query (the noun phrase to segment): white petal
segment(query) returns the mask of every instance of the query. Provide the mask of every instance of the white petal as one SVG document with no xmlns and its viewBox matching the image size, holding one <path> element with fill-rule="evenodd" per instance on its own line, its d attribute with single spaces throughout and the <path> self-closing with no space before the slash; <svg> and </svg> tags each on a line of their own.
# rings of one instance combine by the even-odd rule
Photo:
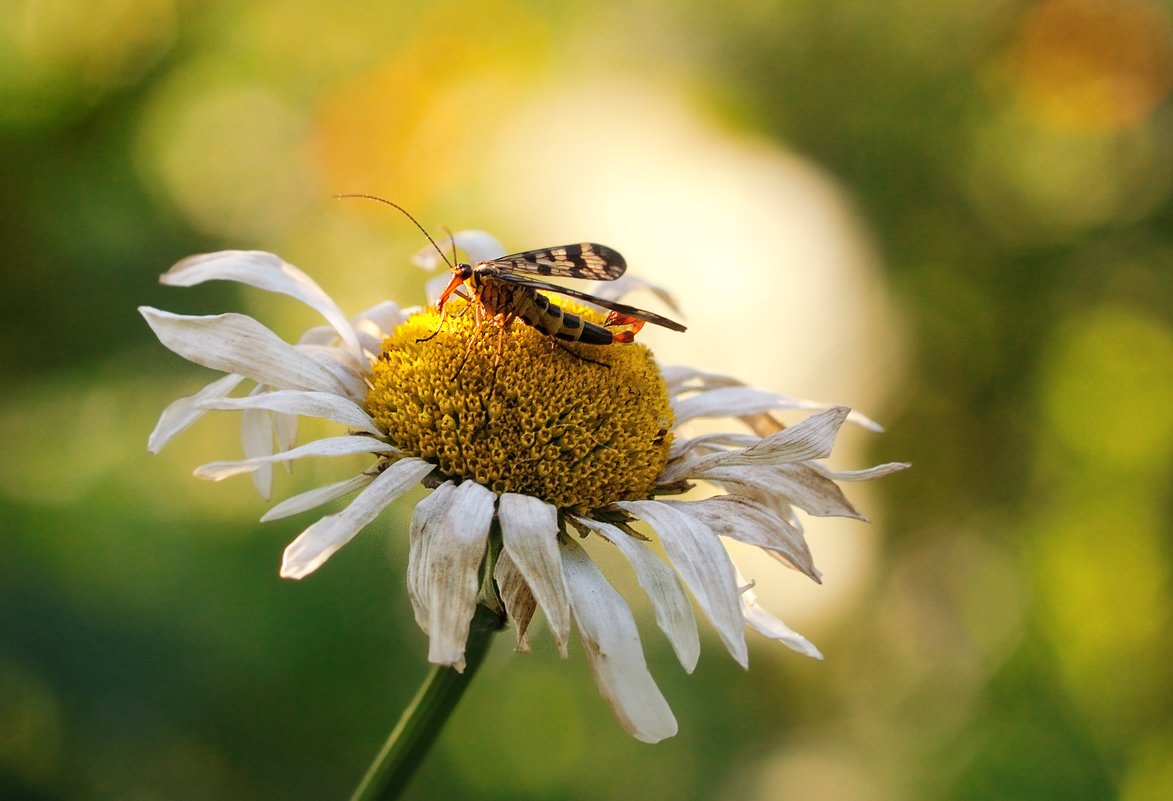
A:
<svg viewBox="0 0 1173 801">
<path fill-rule="evenodd" d="M 438 300 L 450 280 L 450 274 L 444 274 L 433 277 L 427 280 L 425 284 L 425 295 L 430 305 L 434 305 Z"/>
<path fill-rule="evenodd" d="M 738 379 L 720 374 L 701 371 L 688 366 L 661 366 L 661 374 L 665 381 L 669 394 L 675 402 L 678 395 L 698 391 L 704 393 L 723 388 L 738 388 L 748 386 Z M 835 404 L 793 398 L 781 395 L 776 395 L 780 401 L 778 405 L 756 412 L 733 415 L 739 417 L 780 409 L 794 409 L 816 411 L 830 408 Z M 847 418 L 849 422 L 877 432 L 883 431 L 883 427 L 859 412 L 851 411 Z"/>
<path fill-rule="evenodd" d="M 762 412 L 739 416 L 737 419 L 758 436 L 763 438 L 777 433 L 788 427 L 773 412 Z"/>
<path fill-rule="evenodd" d="M 414 506 L 409 533 L 409 554 L 406 584 L 417 624 L 426 635 L 430 632 L 429 553 L 437 521 L 443 514 L 451 502 L 456 485 L 449 480 L 437 487 Z"/>
<path fill-rule="evenodd" d="M 365 357 L 360 361 L 356 361 L 347 352 L 332 346 L 299 345 L 295 349 L 316 363 L 333 376 L 343 390 L 341 394 L 355 401 L 364 400 L 369 389 L 367 379 L 370 369 L 370 361 Z"/>
<path fill-rule="evenodd" d="M 270 413 L 262 409 L 245 408 L 241 418 L 241 436 L 244 453 L 247 460 L 270 457 L 274 450 L 274 438 L 273 421 Z M 262 498 L 267 501 L 272 496 L 273 468 L 271 462 L 262 462 L 251 474 L 254 485 Z M 259 388 L 254 388 L 255 393 Z"/>
<path fill-rule="evenodd" d="M 733 565 L 718 537 L 711 529 L 676 506 L 657 501 L 624 501 L 614 504 L 648 523 L 660 537 L 665 550 L 675 567 L 714 626 L 732 656 L 744 667 L 749 661 L 744 637 L 744 623 L 739 607 L 738 586 Z"/>
<path fill-rule="evenodd" d="M 771 614 L 759 605 L 756 595 L 749 586 L 741 594 L 741 606 L 747 625 L 767 637 L 780 641 L 795 651 L 815 659 L 823 659 L 821 652 L 807 639 L 791 629 L 779 619 Z M 745 586 L 744 580 L 738 573 L 738 580 Z"/>
<path fill-rule="evenodd" d="M 669 452 L 669 462 L 687 457 L 691 457 L 694 452 L 702 454 L 710 453 L 729 448 L 748 448 L 762 441 L 762 435 L 730 432 L 717 432 L 688 437 L 679 436 L 674 440 Z"/>
<path fill-rule="evenodd" d="M 692 673 L 699 657 L 700 643 L 694 614 L 678 575 L 643 543 L 611 524 L 578 516 L 574 518 L 615 545 L 633 567 L 639 583 L 652 602 L 658 626 L 664 632 L 686 672 Z"/>
<path fill-rule="evenodd" d="M 820 575 L 813 563 L 813 558 L 801 531 L 779 515 L 774 509 L 742 496 L 724 495 L 698 501 L 662 501 L 680 509 L 690 516 L 703 522 L 717 534 L 759 547 L 781 556 L 786 563 L 819 583 Z"/>
<path fill-rule="evenodd" d="M 319 520 L 304 531 L 285 549 L 280 573 L 282 577 L 300 579 L 316 570 L 335 552 L 349 541 L 390 503 L 420 482 L 434 468 L 428 462 L 408 457 L 391 464 L 378 476 L 342 511 Z"/>
<path fill-rule="evenodd" d="M 534 497 L 515 493 L 505 493 L 499 498 L 498 513 L 504 549 L 522 574 L 546 617 L 562 657 L 566 658 L 570 621 L 570 609 L 557 541 L 559 529 L 556 508 Z"/>
<path fill-rule="evenodd" d="M 470 263 L 474 264 L 499 258 L 507 254 L 505 249 L 496 238 L 486 232 L 478 230 L 461 230 L 450 236 L 436 241 L 436 247 L 429 246 L 422 249 L 412 256 L 413 263 L 425 269 L 431 270 L 445 263 L 445 258 L 451 258 L 451 247 L 454 240 L 457 249 L 464 251 Z M 443 257 L 436 249 L 443 251 Z"/>
<path fill-rule="evenodd" d="M 347 435 L 320 439 L 295 448 L 266 456 L 236 461 L 221 461 L 209 463 L 197 468 L 193 473 L 198 477 L 209 480 L 218 481 L 238 474 L 250 472 L 266 464 L 311 456 L 338 456 L 365 453 L 390 453 L 397 452 L 396 448 L 389 444 L 364 435 Z"/>
<path fill-rule="evenodd" d="M 244 380 L 243 376 L 230 373 L 208 384 L 195 394 L 178 399 L 170 404 L 164 411 L 148 439 L 148 450 L 152 453 L 157 453 L 176 435 L 187 428 L 206 412 L 199 404 L 209 399 L 225 397 Z"/>
<path fill-rule="evenodd" d="M 831 454 L 837 433 L 850 411 L 847 407 L 837 406 L 810 416 L 798 423 L 765 438 L 759 443 L 741 452 L 738 463 L 750 464 L 806 461 L 825 458 Z"/>
<path fill-rule="evenodd" d="M 362 473 L 356 476 L 322 487 L 318 487 L 288 498 L 274 506 L 261 518 L 261 522 L 266 522 L 287 517 L 315 508 L 370 484 L 375 479 L 374 475 Z"/>
<path fill-rule="evenodd" d="M 849 471 L 831 471 L 823 465 L 816 463 L 809 465 L 826 477 L 834 481 L 841 481 L 858 482 L 876 479 L 902 471 L 911 467 L 911 463 L 902 462 L 880 464 L 871 468 Z"/>
<path fill-rule="evenodd" d="M 838 431 L 849 411 L 846 407 L 833 407 L 767 437 L 751 447 L 741 450 L 712 453 L 686 461 L 680 461 L 669 465 L 660 478 L 660 482 L 666 484 L 701 473 L 716 466 L 729 465 L 774 464 L 825 458 L 830 455 Z"/>
<path fill-rule="evenodd" d="M 872 431 L 879 433 L 884 431 L 884 427 L 859 411 L 851 410 L 848 414 L 846 420 L 851 423 Z M 819 411 L 834 408 L 837 404 L 806 400 L 796 399 L 792 408 L 800 410 Z"/>
<path fill-rule="evenodd" d="M 822 660 L 823 656 L 816 646 L 800 634 L 791 629 L 782 621 L 768 612 L 757 604 L 751 606 L 747 605 L 744 610 L 747 625 L 764 636 L 780 641 L 795 651 L 812 658 Z"/>
<path fill-rule="evenodd" d="M 480 567 L 485 555 L 487 539 L 493 517 L 496 496 L 489 490 L 473 481 L 465 481 L 450 493 L 451 501 L 437 514 L 433 515 L 421 536 L 429 541 L 423 568 L 428 613 L 429 653 L 428 658 L 433 664 L 452 665 L 459 671 L 463 671 L 465 647 L 481 584 Z"/>
<path fill-rule="evenodd" d="M 653 743 L 677 734 L 677 724 L 669 706 L 648 671 L 635 622 L 627 605 L 581 548 L 571 541 L 562 544 L 564 567 L 574 615 L 588 661 L 600 692 L 608 702 L 626 731 L 641 741 Z"/>
<path fill-rule="evenodd" d="M 745 495 L 779 510 L 779 504 L 791 504 L 815 516 L 840 516 L 863 520 L 868 519 L 856 510 L 834 482 L 809 465 L 797 464 L 742 466 L 719 466 L 691 477 L 718 483 L 731 493 Z"/>
<path fill-rule="evenodd" d="M 709 390 L 681 399 L 675 399 L 672 405 L 676 425 L 698 417 L 733 417 L 793 407 L 793 400 L 773 392 L 745 387 L 733 386 Z"/>
<path fill-rule="evenodd" d="M 246 409 L 261 409 L 289 414 L 320 418 L 343 424 L 351 428 L 379 436 L 383 433 L 374 424 L 371 418 L 359 405 L 348 399 L 329 393 L 294 390 L 279 390 L 241 398 L 228 398 L 212 400 L 204 402 L 205 408 L 223 410 Z"/>
<path fill-rule="evenodd" d="M 161 276 L 161 283 L 176 286 L 191 286 L 210 280 L 230 280 L 292 297 L 315 309 L 327 320 L 356 358 L 362 357 L 362 351 L 350 322 L 325 291 L 305 273 L 273 254 L 260 251 L 228 250 L 193 256 L 182 260 Z"/>
<path fill-rule="evenodd" d="M 274 431 L 278 449 L 283 451 L 290 450 L 296 443 L 299 419 L 296 415 L 278 413 L 274 415 Z"/>
<path fill-rule="evenodd" d="M 669 394 L 674 395 L 684 391 L 713 389 L 722 386 L 744 386 L 744 382 L 729 376 L 702 371 L 687 365 L 660 366 L 661 374 L 665 381 Z"/>
<path fill-rule="evenodd" d="M 315 326 L 302 332 L 297 341 L 297 345 L 308 345 L 329 346 L 337 340 L 337 334 L 333 327 L 326 325 Z"/>
<path fill-rule="evenodd" d="M 378 354 L 383 341 L 391 332 L 414 314 L 420 312 L 423 307 L 415 306 L 402 309 L 395 301 L 383 301 L 351 318 L 350 322 L 366 354 Z M 298 338 L 298 344 L 325 345 L 333 345 L 339 338 L 334 328 L 328 325 L 322 325 L 309 328 Z"/>
<path fill-rule="evenodd" d="M 842 516 L 866 521 L 867 517 L 855 509 L 839 487 L 831 480 L 822 475 L 812 466 L 805 464 L 772 465 L 772 470 L 785 477 L 787 486 L 784 494 L 792 504 L 814 516 Z"/>
<path fill-rule="evenodd" d="M 403 309 L 396 303 L 392 301 L 382 301 L 374 306 L 359 313 L 351 322 L 360 333 L 365 333 L 381 341 L 384 338 L 411 316 L 412 309 Z"/>
<path fill-rule="evenodd" d="M 252 318 L 237 314 L 206 316 L 184 316 L 142 306 L 140 311 L 162 344 L 192 362 L 229 373 L 238 373 L 261 383 L 284 389 L 306 389 L 342 394 L 343 387 L 334 375 L 287 343 Z"/>
<path fill-rule="evenodd" d="M 371 359 L 377 358 L 382 349 L 382 343 L 397 327 L 401 325 L 413 314 L 419 311 L 420 307 L 401 309 L 398 304 L 391 301 L 385 301 L 355 316 L 352 321 L 361 343 Z"/>
<path fill-rule="evenodd" d="M 537 602 L 523 576 L 508 554 L 503 550 L 498 556 L 493 575 L 508 616 L 513 621 L 517 629 L 517 652 L 529 653 L 530 649 L 527 631 L 537 606 Z"/>
</svg>

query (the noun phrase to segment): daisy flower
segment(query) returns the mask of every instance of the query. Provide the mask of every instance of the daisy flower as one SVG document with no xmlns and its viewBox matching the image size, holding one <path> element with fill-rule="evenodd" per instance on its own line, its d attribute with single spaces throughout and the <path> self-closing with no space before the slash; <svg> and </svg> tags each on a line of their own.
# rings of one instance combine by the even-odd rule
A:
<svg viewBox="0 0 1173 801">
<path fill-rule="evenodd" d="M 684 669 L 692 672 L 700 650 L 693 600 L 735 660 L 747 666 L 746 626 L 811 657 L 822 658 L 813 645 L 759 605 L 722 544 L 722 537 L 754 545 L 815 581 L 819 579 L 796 512 L 862 518 L 836 483 L 876 478 L 904 468 L 902 463 L 837 474 L 822 464 L 845 420 L 875 426 L 843 407 L 802 402 L 689 367 L 660 367 L 642 344 L 552 346 L 550 338 L 517 321 L 503 335 L 492 321 L 451 313 L 442 327 L 435 310 L 405 310 L 388 301 L 349 319 L 311 278 L 272 253 L 225 251 L 186 258 L 161 277 L 163 284 L 187 287 L 210 280 L 231 280 L 294 298 L 318 311 L 326 322 L 291 344 L 246 315 L 184 316 L 144 306 L 139 309 L 160 341 L 177 355 L 226 375 L 166 408 L 148 442 L 153 453 L 211 409 L 241 411 L 243 458 L 201 465 L 194 473 L 211 481 L 249 473 L 263 496 L 270 495 L 273 465 L 310 457 L 371 454 L 368 469 L 277 503 L 262 520 L 296 515 L 356 492 L 344 509 L 313 521 L 285 550 L 280 574 L 298 580 L 318 569 L 391 503 L 421 483 L 432 490 L 412 511 L 406 585 L 417 623 L 429 638 L 428 661 L 463 669 L 471 622 L 479 604 L 514 624 L 519 651 L 529 650 L 528 627 L 539 609 L 562 656 L 575 629 L 599 689 L 629 734 L 651 743 L 676 734 L 677 721 L 648 671 L 635 620 L 625 600 L 591 559 L 589 550 L 612 547 L 626 559 Z M 484 232 L 463 232 L 455 238 L 473 263 L 505 255 L 504 249 Z M 296 421 L 301 416 L 324 418 L 345 428 L 345 432 L 296 445 Z M 739 420 L 737 432 L 688 435 L 689 424 L 706 417 Z M 772 414 L 791 408 L 810 412 L 801 422 L 785 427 Z M 452 299 L 448 311 L 459 313 L 462 300 Z"/>
</svg>

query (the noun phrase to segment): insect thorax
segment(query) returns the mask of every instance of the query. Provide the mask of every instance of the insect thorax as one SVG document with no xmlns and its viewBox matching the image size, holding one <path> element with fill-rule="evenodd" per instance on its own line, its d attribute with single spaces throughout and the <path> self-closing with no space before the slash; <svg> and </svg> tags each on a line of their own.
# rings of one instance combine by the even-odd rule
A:
<svg viewBox="0 0 1173 801">
<path fill-rule="evenodd" d="M 489 316 L 505 315 L 526 318 L 522 311 L 533 303 L 532 299 L 537 294 L 529 289 L 474 272 L 469 279 L 475 296 Z M 526 319 L 532 325 L 533 323 Z"/>
<path fill-rule="evenodd" d="M 557 304 L 531 288 L 517 285 L 486 275 L 475 273 L 471 277 L 471 284 L 478 301 L 490 316 L 517 317 L 540 332 L 564 341 L 581 342 L 592 344 L 610 344 L 614 338 L 607 329 L 582 319 L 579 315 L 565 311 Z"/>
</svg>

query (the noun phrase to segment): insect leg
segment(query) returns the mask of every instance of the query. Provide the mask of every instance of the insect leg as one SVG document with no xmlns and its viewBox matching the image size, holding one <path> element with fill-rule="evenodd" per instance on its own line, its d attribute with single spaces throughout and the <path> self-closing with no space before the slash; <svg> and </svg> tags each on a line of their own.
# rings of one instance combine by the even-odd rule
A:
<svg viewBox="0 0 1173 801">
<path fill-rule="evenodd" d="M 465 307 L 459 312 L 454 315 L 458 318 L 462 318 L 468 311 L 470 306 L 475 306 L 472 297 L 461 289 L 457 289 L 453 294 L 467 301 Z M 417 339 L 416 342 L 423 342 L 433 339 L 443 328 L 443 324 L 448 312 L 446 307 L 441 313 L 441 319 L 436 331 L 426 337 Z"/>
<path fill-rule="evenodd" d="M 445 306 L 448 299 L 454 292 L 459 295 L 465 279 L 461 272 L 454 268 L 452 273 L 452 277 L 441 294 L 436 304 L 437 310 L 441 311 L 441 319 L 440 324 L 436 331 L 427 337 L 418 339 L 417 342 L 422 342 L 427 341 L 435 337 L 443 327 L 443 323 L 447 315 L 447 311 Z"/>
<path fill-rule="evenodd" d="M 443 310 L 441 313 L 441 317 L 437 328 L 434 332 L 427 336 L 422 338 L 417 338 L 415 342 L 419 343 L 426 342 L 434 338 L 443 328 L 447 315 L 447 310 Z"/>
<path fill-rule="evenodd" d="M 604 362 L 596 360 L 575 352 L 553 336 L 550 336 L 549 339 L 553 345 L 555 345 L 573 357 L 587 362 L 602 366 L 610 370 L 610 365 Z"/>
<path fill-rule="evenodd" d="M 460 312 L 455 315 L 458 317 L 463 317 L 468 311 L 470 306 L 476 305 L 474 304 L 472 296 L 462 290 L 457 290 L 454 294 L 466 301 L 466 305 Z"/>
<path fill-rule="evenodd" d="M 475 334 L 470 338 L 463 357 L 457 369 L 452 378 L 454 380 L 460 375 L 470 356 L 473 349 L 480 340 L 482 335 L 479 320 L 475 325 Z"/>
</svg>

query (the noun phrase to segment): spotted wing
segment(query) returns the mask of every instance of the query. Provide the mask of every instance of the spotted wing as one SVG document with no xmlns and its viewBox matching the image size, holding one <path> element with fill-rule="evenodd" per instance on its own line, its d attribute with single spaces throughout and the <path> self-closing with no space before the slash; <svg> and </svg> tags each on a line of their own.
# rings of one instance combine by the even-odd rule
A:
<svg viewBox="0 0 1173 801">
<path fill-rule="evenodd" d="M 622 255 L 607 246 L 591 243 L 581 243 L 518 253 L 479 264 L 478 268 L 489 268 L 501 275 L 520 274 L 567 277 L 579 279 L 602 280 L 616 280 L 626 271 L 626 263 Z"/>
<path fill-rule="evenodd" d="M 497 277 L 510 284 L 556 293 L 575 298 L 591 304 L 617 312 L 676 331 L 682 332 L 686 330 L 686 326 L 660 315 L 625 304 L 597 297 L 584 292 L 542 281 L 509 274 L 502 274 Z"/>
</svg>

